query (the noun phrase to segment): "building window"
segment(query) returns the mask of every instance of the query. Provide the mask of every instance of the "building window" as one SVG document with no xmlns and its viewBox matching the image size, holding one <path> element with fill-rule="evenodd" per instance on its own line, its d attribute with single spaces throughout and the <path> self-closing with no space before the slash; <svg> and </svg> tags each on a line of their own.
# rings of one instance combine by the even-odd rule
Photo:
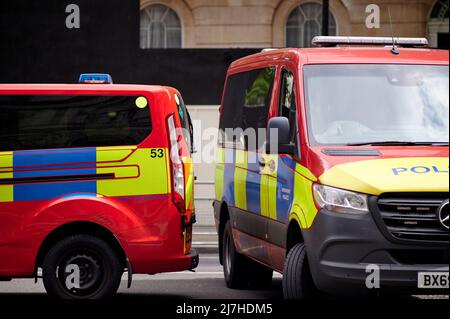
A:
<svg viewBox="0 0 450 319">
<path fill-rule="evenodd" d="M 288 18 L 286 26 L 286 43 L 287 47 L 298 47 L 300 48 L 312 46 L 312 40 L 314 37 L 322 34 L 322 13 L 323 9 L 321 4 L 316 3 L 306 3 L 295 8 L 291 13 Z M 333 36 L 337 34 L 337 27 L 335 17 L 330 12 L 329 27 L 329 34 Z"/>
<path fill-rule="evenodd" d="M 175 11 L 166 6 L 157 4 L 159 5 L 150 5 L 144 8 L 141 12 L 141 17 L 140 21 L 141 25 L 140 34 L 140 46 L 142 49 L 171 48 L 182 48 L 182 27 L 181 20 Z"/>
<path fill-rule="evenodd" d="M 449 0 L 438 0 L 434 6 L 431 12 L 430 19 L 428 25 L 430 45 L 441 49 L 449 49 L 449 44 L 448 40 L 449 32 Z"/>
<path fill-rule="evenodd" d="M 431 15 L 431 18 L 434 19 L 441 19 L 439 20 L 449 19 L 449 0 L 438 0 L 434 7 L 433 8 Z"/>
</svg>

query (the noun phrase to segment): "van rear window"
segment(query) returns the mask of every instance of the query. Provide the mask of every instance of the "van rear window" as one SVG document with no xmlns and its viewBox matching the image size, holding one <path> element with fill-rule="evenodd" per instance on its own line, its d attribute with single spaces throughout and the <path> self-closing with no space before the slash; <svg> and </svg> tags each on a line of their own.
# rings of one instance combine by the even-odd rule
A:
<svg viewBox="0 0 450 319">
<path fill-rule="evenodd" d="M 138 145 L 148 137 L 152 130 L 152 126 L 149 103 L 146 97 L 140 96 L 87 96 L 83 95 L 73 96 L 38 95 L 34 96 L 10 96 L 0 95 L 0 151 L 7 151 L 70 148 L 111 146 Z"/>
</svg>

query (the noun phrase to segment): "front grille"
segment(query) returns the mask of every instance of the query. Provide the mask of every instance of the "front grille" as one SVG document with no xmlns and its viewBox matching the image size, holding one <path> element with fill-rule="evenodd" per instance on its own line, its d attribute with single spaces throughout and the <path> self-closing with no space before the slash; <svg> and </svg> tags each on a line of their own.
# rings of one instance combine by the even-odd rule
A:
<svg viewBox="0 0 450 319">
<path fill-rule="evenodd" d="M 381 196 L 378 200 L 378 209 L 386 227 L 390 234 L 394 237 L 401 240 L 427 241 L 436 242 L 445 242 L 449 240 L 449 232 L 441 223 L 439 217 L 439 210 L 444 201 L 448 200 L 448 193 L 428 193 L 426 194 L 386 194 Z"/>
</svg>

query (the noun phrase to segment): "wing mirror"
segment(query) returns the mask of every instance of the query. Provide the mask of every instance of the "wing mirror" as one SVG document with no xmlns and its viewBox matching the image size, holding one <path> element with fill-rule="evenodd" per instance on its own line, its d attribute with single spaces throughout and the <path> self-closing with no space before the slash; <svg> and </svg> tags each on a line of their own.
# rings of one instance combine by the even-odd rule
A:
<svg viewBox="0 0 450 319">
<path fill-rule="evenodd" d="M 284 117 L 276 117 L 269 120 L 268 127 L 266 146 L 266 154 L 272 154 L 295 155 L 296 151 L 296 146 L 291 142 L 290 133 L 290 124 L 288 119 Z"/>
</svg>

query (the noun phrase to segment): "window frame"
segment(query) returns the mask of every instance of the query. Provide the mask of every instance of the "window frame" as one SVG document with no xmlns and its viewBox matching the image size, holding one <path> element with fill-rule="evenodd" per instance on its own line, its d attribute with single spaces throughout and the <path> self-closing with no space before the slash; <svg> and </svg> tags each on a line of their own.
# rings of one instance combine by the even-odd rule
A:
<svg viewBox="0 0 450 319">
<path fill-rule="evenodd" d="M 39 98 L 43 99 L 48 98 L 50 102 L 48 103 L 54 102 L 55 99 L 66 97 L 77 98 L 91 98 L 94 100 L 104 98 L 128 98 L 133 99 L 143 97 L 147 100 L 148 104 L 146 108 L 148 113 L 147 120 L 147 126 L 149 126 L 148 132 L 139 142 L 131 144 L 117 143 L 111 144 L 95 143 L 95 146 L 91 145 L 60 146 L 50 145 L 45 145 L 45 147 L 17 147 L 17 146 L 10 150 L 4 149 L 0 149 L 0 152 L 32 151 L 45 150 L 66 150 L 75 149 L 111 147 L 126 146 L 139 146 L 145 143 L 155 132 L 155 120 L 152 108 L 152 100 L 149 95 L 144 93 L 134 92 L 130 94 L 96 94 L 92 93 L 80 94 L 73 93 L 67 94 L 59 93 L 53 93 L 43 94 L 36 92 L 28 94 L 8 94 L 0 95 L 0 97 L 10 97 L 8 98 L 19 97 Z M 86 108 L 88 109 L 93 107 L 91 106 L 78 107 L 78 109 Z M 15 139 L 18 140 L 21 134 L 17 133 Z M 67 110 L 71 109 L 72 111 L 77 108 L 73 107 L 71 108 L 67 108 Z M 31 109 L 29 105 L 27 109 Z M 0 138 L 4 138 L 1 134 Z M 56 130 L 55 134 L 59 132 Z M 1 106 L 0 111 L 3 109 Z"/>
<path fill-rule="evenodd" d="M 296 154 L 294 154 L 294 157 L 298 157 L 299 160 L 301 152 L 300 145 L 300 134 L 301 134 L 299 126 L 299 112 L 300 108 L 297 89 L 298 77 L 296 77 L 296 72 L 292 71 L 292 69 L 286 66 L 282 66 L 280 70 L 279 85 L 279 94 L 277 112 L 279 117 L 285 117 L 283 114 L 283 106 L 284 106 L 282 102 L 284 98 L 284 88 L 285 80 L 284 73 L 291 73 L 293 77 L 294 81 L 293 86 L 293 92 L 294 96 L 293 98 L 295 102 L 295 108 L 294 123 L 295 127 L 292 127 L 291 119 L 289 117 L 289 121 L 291 126 L 291 130 L 296 133 L 291 134 L 291 142 L 296 145 Z"/>
<path fill-rule="evenodd" d="M 149 46 L 149 37 L 148 33 L 149 33 L 148 27 L 143 29 L 142 24 L 142 20 L 140 17 L 140 26 L 139 31 L 140 43 L 139 45 L 141 50 L 164 49 L 184 49 L 184 25 L 183 20 L 180 14 L 172 7 L 166 4 L 160 3 L 151 3 L 140 9 L 141 15 L 143 12 L 147 13 L 148 18 L 151 19 L 151 18 L 147 12 L 152 7 L 165 7 L 167 11 L 165 15 L 169 12 L 173 12 L 176 16 L 180 24 L 179 32 L 180 32 L 180 47 L 169 48 L 168 45 L 168 33 L 167 35 L 168 29 L 166 23 L 164 23 L 164 20 L 153 21 L 149 21 L 149 25 L 156 23 L 162 23 L 164 26 L 164 47 L 153 47 Z M 146 39 L 146 44 L 144 47 L 141 42 L 142 33 L 144 29 L 147 34 Z"/>
<path fill-rule="evenodd" d="M 441 17 L 438 15 L 434 15 L 435 11 L 440 11 L 442 12 L 444 8 L 442 3 L 438 0 L 431 7 L 428 14 L 427 30 L 428 38 L 430 42 L 430 46 L 434 48 L 438 48 L 440 43 L 439 38 L 439 34 L 443 33 L 444 34 L 449 34 L 449 18 L 445 17 Z"/>
<path fill-rule="evenodd" d="M 269 103 L 266 106 L 267 115 L 267 119 L 266 130 L 273 105 L 274 98 L 276 98 L 275 94 L 278 87 L 277 78 L 278 66 L 273 64 L 269 65 L 262 65 L 252 68 L 231 73 L 230 72 L 227 76 L 221 107 L 221 112 L 220 116 L 219 129 L 218 146 L 222 148 L 245 151 L 250 151 L 260 153 L 261 149 L 249 150 L 245 145 L 243 146 L 234 139 L 232 142 L 227 140 L 225 132 L 222 128 L 226 129 L 230 127 L 224 127 L 223 123 L 224 117 L 225 103 L 227 95 L 230 90 L 230 80 L 234 77 L 248 73 L 259 71 L 260 73 L 265 70 L 273 70 L 273 79 L 269 90 L 270 94 L 267 98 Z M 239 129 L 243 129 L 241 121 Z M 238 129 L 234 127 L 231 129 L 235 130 Z"/>
<path fill-rule="evenodd" d="M 449 18 L 445 16 L 448 14 L 449 10 L 448 3 L 444 4 L 441 0 L 438 0 L 432 5 L 431 10 L 429 15 L 430 19 L 434 19 L 442 21 L 446 19 L 450 19 Z M 438 12 L 437 13 L 437 14 L 434 13 Z"/>
<path fill-rule="evenodd" d="M 177 115 L 180 121 L 181 126 L 185 140 L 188 146 L 189 150 L 191 154 L 195 153 L 194 136 L 194 129 L 192 119 L 189 111 L 187 107 L 181 94 L 177 92 L 174 94 L 175 98 L 175 104 L 177 108 Z M 180 107 L 184 114 L 185 119 L 181 118 Z M 185 135 L 185 130 L 189 131 L 187 132 L 190 135 L 188 136 Z"/>
<path fill-rule="evenodd" d="M 290 46 L 288 43 L 288 23 L 289 19 L 294 12 L 294 11 L 303 6 L 313 4 L 319 5 L 322 9 L 322 4 L 318 2 L 312 1 L 308 1 L 310 2 L 306 2 L 298 4 L 291 9 L 288 13 L 285 19 L 284 26 L 284 45 L 287 47 L 293 47 L 308 48 L 312 47 L 312 43 L 307 43 L 307 45 L 305 46 Z M 331 21 L 334 21 L 335 27 L 335 35 L 339 35 L 339 26 L 338 21 L 335 14 L 334 13 L 330 7 L 330 27 L 331 25 Z M 302 30 L 303 30 L 303 27 L 299 25 L 298 28 Z M 304 23 L 308 21 L 313 20 L 314 19 L 310 19 L 306 21 Z M 321 30 L 322 26 L 320 23 L 320 28 Z"/>
</svg>

